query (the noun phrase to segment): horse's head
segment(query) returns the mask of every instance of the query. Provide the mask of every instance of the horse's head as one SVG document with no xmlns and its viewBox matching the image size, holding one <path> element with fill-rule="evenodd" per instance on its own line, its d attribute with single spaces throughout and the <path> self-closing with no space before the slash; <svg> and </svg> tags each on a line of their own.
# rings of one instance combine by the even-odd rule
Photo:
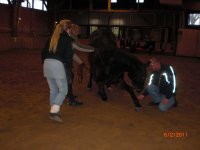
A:
<svg viewBox="0 0 200 150">
<path fill-rule="evenodd" d="M 133 71 L 128 72 L 128 75 L 131 80 L 133 85 L 137 92 L 141 92 L 144 88 L 146 78 L 147 74 L 146 69 L 146 65 L 142 64 L 138 69 L 137 67 L 137 71 L 131 72 Z"/>
<path fill-rule="evenodd" d="M 90 37 L 90 41 L 89 44 L 94 47 L 102 50 L 111 50 L 116 48 L 117 47 L 116 42 L 115 36 L 112 31 L 108 28 L 102 28 L 98 29 L 93 32 L 92 33 Z"/>
</svg>

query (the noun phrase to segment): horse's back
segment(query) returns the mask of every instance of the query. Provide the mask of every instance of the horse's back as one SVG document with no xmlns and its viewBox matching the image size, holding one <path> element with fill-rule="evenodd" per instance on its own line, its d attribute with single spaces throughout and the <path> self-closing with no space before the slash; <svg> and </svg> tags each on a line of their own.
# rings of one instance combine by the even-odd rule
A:
<svg viewBox="0 0 200 150">
<path fill-rule="evenodd" d="M 141 61 L 133 54 L 131 53 L 126 49 L 123 49 L 119 48 L 121 49 L 116 49 L 114 56 L 114 59 L 118 62 L 123 64 L 127 66 L 138 65 L 143 65 Z"/>
</svg>

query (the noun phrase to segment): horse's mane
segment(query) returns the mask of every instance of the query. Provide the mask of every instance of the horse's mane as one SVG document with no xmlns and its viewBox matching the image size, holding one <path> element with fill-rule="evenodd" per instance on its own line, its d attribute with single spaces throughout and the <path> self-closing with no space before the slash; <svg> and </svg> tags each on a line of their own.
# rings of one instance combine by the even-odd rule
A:
<svg viewBox="0 0 200 150">
<path fill-rule="evenodd" d="M 91 34 L 90 39 L 90 45 L 94 47 L 95 47 L 95 53 L 94 55 L 95 59 L 95 63 L 96 65 L 100 65 L 105 67 L 107 65 L 117 66 L 122 69 L 127 71 L 130 70 L 133 74 L 133 71 L 136 71 L 141 69 L 143 65 L 141 61 L 135 56 L 129 52 L 128 53 L 126 49 L 121 49 L 117 48 L 116 39 L 114 33 L 108 28 L 101 28 L 96 30 Z"/>
<path fill-rule="evenodd" d="M 144 64 L 137 58 L 137 57 L 126 50 L 124 49 L 117 49 L 115 52 L 114 56 L 116 61 L 120 63 L 125 65 L 126 66 L 131 67 L 138 68 Z"/>
<path fill-rule="evenodd" d="M 97 30 L 96 30 L 91 34 L 90 39 L 90 45 L 96 48 L 96 49 L 107 50 L 112 50 L 117 48 L 116 40 L 115 36 L 112 31 L 108 28 L 101 28 Z"/>
</svg>

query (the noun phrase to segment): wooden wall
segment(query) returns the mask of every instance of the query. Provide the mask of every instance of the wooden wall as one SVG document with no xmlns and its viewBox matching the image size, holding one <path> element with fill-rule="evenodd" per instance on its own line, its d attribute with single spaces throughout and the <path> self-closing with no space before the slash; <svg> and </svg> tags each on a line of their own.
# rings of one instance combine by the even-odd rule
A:
<svg viewBox="0 0 200 150">
<path fill-rule="evenodd" d="M 37 10 L 20 7 L 13 9 L 13 7 L 8 5 L 0 4 L 0 16 L 1 20 L 0 27 L 0 51 L 2 51 L 14 49 L 41 49 L 46 41 L 49 35 L 48 16 L 47 12 L 45 12 Z"/>
<path fill-rule="evenodd" d="M 169 50 L 173 43 L 173 48 L 176 48 L 176 55 L 185 56 L 200 57 L 200 30 L 190 29 L 184 29 L 184 27 L 178 30 L 178 37 L 174 34 L 176 29 L 178 26 L 173 18 L 177 15 L 173 13 L 171 15 L 169 12 L 157 13 L 142 12 L 138 14 L 137 12 L 132 13 L 128 12 L 124 12 L 120 13 L 112 12 L 108 14 L 107 12 L 95 11 L 88 13 L 88 11 L 59 11 L 56 15 L 52 9 L 48 12 L 20 7 L 14 9 L 13 7 L 8 5 L 0 4 L 0 16 L 1 20 L 0 27 L 0 51 L 3 51 L 13 49 L 41 49 L 49 36 L 52 30 L 52 26 L 54 22 L 62 18 L 67 18 L 71 19 L 76 23 L 87 27 L 90 25 L 99 25 L 122 26 L 131 26 L 136 28 L 147 27 L 152 28 L 153 31 L 155 31 L 154 35 L 160 35 L 160 33 L 164 33 L 165 37 L 162 42 L 164 42 L 164 49 Z M 162 37 L 158 37 L 158 45 L 161 38 Z M 184 20 L 182 18 L 183 21 L 178 24 L 183 24 Z M 159 45 L 156 47 L 160 47 Z"/>
<path fill-rule="evenodd" d="M 200 30 L 190 29 L 179 29 L 178 35 L 177 50 L 176 55 L 183 56 L 200 57 Z"/>
</svg>

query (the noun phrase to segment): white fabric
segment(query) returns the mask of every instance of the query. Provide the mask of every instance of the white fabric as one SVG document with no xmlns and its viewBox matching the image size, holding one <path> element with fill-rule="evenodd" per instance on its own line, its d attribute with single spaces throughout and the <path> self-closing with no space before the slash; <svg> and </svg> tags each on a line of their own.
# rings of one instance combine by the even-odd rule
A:
<svg viewBox="0 0 200 150">
<path fill-rule="evenodd" d="M 60 110 L 60 106 L 58 105 L 52 105 L 50 111 L 50 113 L 58 113 Z"/>
<path fill-rule="evenodd" d="M 49 77 L 59 79 L 64 79 L 66 78 L 66 74 L 63 63 L 61 61 L 54 59 L 45 59 L 43 67 L 44 75 L 45 77 Z"/>
</svg>

